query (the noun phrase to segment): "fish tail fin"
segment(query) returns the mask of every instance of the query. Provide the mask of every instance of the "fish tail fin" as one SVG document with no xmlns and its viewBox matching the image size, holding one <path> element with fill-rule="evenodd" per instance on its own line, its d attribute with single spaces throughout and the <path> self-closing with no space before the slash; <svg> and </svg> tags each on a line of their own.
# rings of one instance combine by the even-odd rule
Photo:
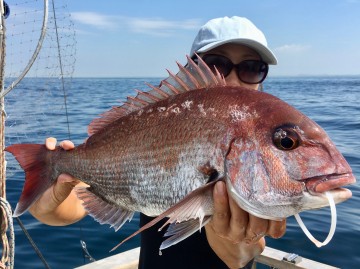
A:
<svg viewBox="0 0 360 269">
<path fill-rule="evenodd" d="M 22 193 L 13 215 L 15 217 L 22 215 L 52 184 L 54 180 L 52 180 L 52 169 L 49 169 L 48 160 L 48 156 L 49 152 L 45 145 L 37 144 L 15 144 L 4 149 L 13 154 L 16 159 L 25 172 L 25 182 Z"/>
</svg>

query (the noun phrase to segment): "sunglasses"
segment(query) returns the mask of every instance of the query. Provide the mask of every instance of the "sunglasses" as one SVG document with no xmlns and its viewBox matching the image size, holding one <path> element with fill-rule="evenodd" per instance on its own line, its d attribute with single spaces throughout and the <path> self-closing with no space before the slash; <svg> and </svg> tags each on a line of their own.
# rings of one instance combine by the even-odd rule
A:
<svg viewBox="0 0 360 269">
<path fill-rule="evenodd" d="M 207 54 L 202 57 L 202 59 L 214 73 L 215 72 L 215 68 L 226 78 L 234 68 L 236 68 L 237 74 L 239 79 L 243 82 L 249 84 L 258 84 L 262 82 L 266 78 L 268 71 L 268 64 L 260 60 L 245 60 L 237 64 L 232 63 L 232 61 L 226 57 L 221 55 L 211 54 Z"/>
</svg>

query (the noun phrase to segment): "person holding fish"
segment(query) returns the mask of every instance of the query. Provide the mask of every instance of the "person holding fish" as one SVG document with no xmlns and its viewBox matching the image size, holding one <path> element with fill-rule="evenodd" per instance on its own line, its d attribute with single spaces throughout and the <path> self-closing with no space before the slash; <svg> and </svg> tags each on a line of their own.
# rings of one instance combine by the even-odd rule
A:
<svg viewBox="0 0 360 269">
<path fill-rule="evenodd" d="M 212 19 L 201 28 L 192 45 L 190 56 L 193 57 L 196 52 L 210 67 L 214 66 L 223 74 L 228 85 L 238 85 L 257 90 L 260 84 L 266 77 L 268 64 L 277 64 L 276 58 L 267 46 L 265 35 L 247 19 L 238 17 Z M 267 235 L 274 238 L 279 238 L 285 233 L 286 221 L 274 221 L 261 219 L 250 214 L 243 210 L 228 196 L 224 182 L 220 181 L 214 187 L 214 215 L 211 222 L 205 228 L 208 241 L 212 249 L 223 262 L 231 268 L 239 268 L 245 265 L 263 250 L 265 245 L 264 236 Z M 66 225 L 77 221 L 84 217 L 86 213 L 81 204 L 82 203 L 72 191 L 73 187 L 84 184 L 69 175 L 62 174 L 55 185 L 50 189 L 30 208 L 30 212 L 39 220 L 50 225 Z M 55 149 L 56 139 L 50 138 L 46 142 L 48 149 Z M 63 141 L 60 145 L 65 149 L 71 149 L 75 146 L 69 141 Z"/>
<path fill-rule="evenodd" d="M 137 211 L 141 211 L 141 247 L 139 269 L 160 268 L 250 268 L 252 259 L 263 251 L 265 244 L 265 236 L 280 238 L 286 231 L 286 217 L 314 207 L 313 201 L 317 201 L 316 207 L 326 206 L 320 195 L 308 195 L 308 189 L 314 193 L 332 190 L 336 203 L 348 199 L 352 194 L 337 188 L 355 181 L 345 160 L 320 128 L 302 114 L 275 97 L 257 91 L 267 75 L 269 64 L 277 64 L 276 58 L 267 45 L 266 37 L 249 19 L 238 17 L 212 19 L 201 28 L 193 43 L 187 68 L 180 67 L 180 75 L 176 76 L 170 72 L 170 79 L 163 80 L 159 87 L 148 93 L 140 92 L 138 96 L 127 100 L 129 106 L 121 109 L 115 108 L 90 124 L 90 137 L 86 143 L 75 148 L 71 141 L 63 141 L 59 146 L 67 151 L 56 149 L 56 138 L 47 138 L 45 153 L 43 145 L 29 145 L 27 150 L 23 145 L 12 145 L 5 150 L 14 154 L 25 170 L 34 169 L 33 173 L 41 173 L 37 176 L 27 171 L 24 190 L 14 214 L 18 216 L 28 209 L 35 218 L 48 225 L 69 225 L 81 219 L 89 213 L 95 218 L 111 225 L 117 229 Z M 114 178 L 107 178 L 108 170 L 102 173 L 100 168 L 92 167 L 92 171 L 76 172 L 84 166 L 68 170 L 78 162 L 76 157 L 82 154 L 89 159 L 92 146 L 94 155 L 105 147 L 108 152 L 121 147 L 127 156 L 114 157 L 138 167 L 133 171 L 126 165 L 115 176 L 123 176 L 125 181 L 136 173 L 134 181 L 146 174 L 155 178 L 150 184 L 157 184 L 155 196 L 163 197 L 151 207 L 153 202 L 146 198 L 153 193 L 149 190 L 135 192 L 126 205 L 115 205 L 119 199 L 128 199 L 123 196 L 110 196 L 115 186 L 121 190 L 122 185 L 113 185 L 106 193 L 101 193 L 102 181 L 96 180 L 103 176 L 106 183 Z M 177 144 L 189 147 L 185 164 L 178 165 L 180 158 L 167 153 L 172 144 L 166 144 L 166 139 L 156 140 L 158 129 L 151 128 L 167 122 L 163 132 L 169 132 L 170 142 L 179 138 L 178 132 L 193 126 L 205 115 L 210 116 L 219 121 L 226 117 L 217 117 L 216 111 L 221 112 L 226 103 L 207 106 L 200 102 L 196 107 L 200 111 L 194 116 L 186 116 L 186 120 L 194 120 L 194 125 L 179 122 L 175 127 L 173 117 L 181 116 L 181 110 L 185 113 L 193 113 L 192 106 L 195 101 L 209 99 L 208 92 L 230 103 L 236 98 L 251 100 L 250 104 L 260 104 L 253 113 L 249 104 L 241 109 L 236 105 L 229 105 L 230 112 L 226 112 L 227 125 L 218 125 L 214 120 L 206 121 L 207 136 L 199 135 L 198 129 L 187 129 L 187 136 L 181 137 Z M 223 135 L 221 126 L 235 125 L 247 118 L 255 117 L 257 131 L 252 136 L 261 136 L 267 124 L 262 121 L 261 115 L 266 116 L 269 112 L 283 127 L 279 129 L 272 126 L 274 146 L 263 154 L 271 159 L 258 161 L 258 156 L 250 151 L 246 158 L 255 162 L 241 168 L 238 156 L 243 147 L 256 144 L 262 137 L 255 141 L 249 133 L 251 129 L 241 127 L 237 131 L 243 135 L 233 139 L 230 134 Z M 125 152 L 132 142 L 122 145 L 119 141 L 110 139 L 106 135 L 104 125 L 114 130 L 120 129 L 107 121 L 118 114 L 123 119 L 132 114 L 131 120 L 139 120 L 142 126 L 152 120 L 156 120 L 140 137 L 148 140 L 149 150 L 141 152 L 146 155 L 139 166 L 140 156 L 130 159 L 133 155 Z M 253 178 L 248 178 L 250 186 L 237 188 L 229 175 L 235 175 L 246 184 L 247 177 L 264 176 L 269 173 L 278 180 L 266 186 L 261 179 L 256 193 L 250 193 L 247 198 L 260 196 L 245 206 L 251 214 L 240 207 L 248 202 L 239 200 L 242 196 L 234 193 L 256 187 Z M 38 169 L 35 158 L 50 156 L 52 151 L 56 156 L 49 163 L 61 159 L 58 169 Z M 175 93 L 181 87 L 186 88 L 195 81 L 183 83 L 181 77 L 188 77 L 187 73 L 193 74 L 197 83 L 205 83 L 206 90 L 191 90 L 181 94 Z M 290 161 L 293 166 L 306 163 L 311 169 L 307 180 L 302 178 L 301 169 L 292 169 L 290 173 L 282 164 Z M 316 156 L 323 162 L 335 163 L 326 172 L 328 180 L 334 178 L 330 184 L 317 176 L 324 173 L 324 166 L 306 158 Z M 274 210 L 272 202 L 256 206 L 252 204 L 262 199 L 272 200 L 281 197 L 288 202 Z M 307 154 L 286 155 L 299 146 L 299 138 L 306 133 L 302 140 L 310 139 L 311 143 L 301 145 Z M 182 106 L 157 107 L 153 105 L 164 104 L 169 94 L 178 99 Z M 58 180 L 37 186 L 37 177 L 52 172 L 51 177 Z M 181 185 L 178 190 L 164 189 L 171 185 L 189 179 L 189 174 L 195 186 Z M 213 154 L 213 158 L 204 163 L 195 158 L 194 149 L 201 156 L 202 152 Z M 111 214 L 106 215 L 106 210 L 99 210 L 94 204 L 112 205 Z M 165 231 L 158 232 L 166 223 L 171 223 L 165 236 L 172 236 L 162 243 Z M 313 148 L 314 141 L 319 140 L 327 146 Z M 196 217 L 187 211 L 190 205 L 197 212 Z M 148 171 L 146 166 L 150 156 L 158 156 L 152 160 Z M 306 192 L 303 208 L 298 198 Z M 135 147 L 142 143 L 132 134 Z M 39 190 L 39 194 L 28 195 L 31 189 Z M 153 161 L 158 161 L 161 171 L 154 167 Z M 132 110 L 137 106 L 146 108 L 146 113 L 142 110 Z M 209 80 L 213 80 L 216 86 L 206 86 Z M 191 135 L 200 141 L 194 146 Z M 199 232 L 199 220 L 205 231 Z M 100 164 L 101 157 L 95 160 L 95 166 Z M 163 175 L 159 171 L 170 175 L 170 180 Z M 170 128 L 180 128 L 176 133 Z M 247 143 L 242 142 L 243 137 L 247 137 Z M 292 121 L 296 127 L 288 127 Z M 158 252 L 160 243 L 162 255 Z M 193 95 L 198 98 L 186 99 Z M 136 187 L 135 181 L 129 184 Z M 272 151 L 276 151 L 275 159 Z M 173 179 L 171 173 L 176 173 Z M 123 137 L 122 133 L 116 135 Z"/>
</svg>

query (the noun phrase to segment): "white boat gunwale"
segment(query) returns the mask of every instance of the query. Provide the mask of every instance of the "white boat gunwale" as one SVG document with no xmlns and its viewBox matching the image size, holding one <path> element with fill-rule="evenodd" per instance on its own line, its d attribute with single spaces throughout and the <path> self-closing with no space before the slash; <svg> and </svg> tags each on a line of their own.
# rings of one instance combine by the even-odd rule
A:
<svg viewBox="0 0 360 269">
<path fill-rule="evenodd" d="M 296 264 L 288 261 L 284 260 L 284 257 L 288 257 L 290 253 L 268 247 L 266 247 L 262 254 L 256 257 L 252 269 L 256 269 L 257 264 L 262 264 L 270 266 L 274 268 L 283 269 L 313 268 L 322 269 L 340 269 L 337 267 L 335 267 L 302 257 L 297 258 L 298 262 Z M 139 247 L 105 258 L 76 268 L 75 269 L 136 269 L 138 268 L 138 260 L 140 251 L 140 247 Z"/>
</svg>

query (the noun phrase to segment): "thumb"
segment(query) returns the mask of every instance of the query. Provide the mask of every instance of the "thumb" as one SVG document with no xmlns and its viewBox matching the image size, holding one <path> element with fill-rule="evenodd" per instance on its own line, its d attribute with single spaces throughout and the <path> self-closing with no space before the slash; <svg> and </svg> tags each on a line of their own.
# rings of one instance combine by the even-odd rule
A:
<svg viewBox="0 0 360 269">
<path fill-rule="evenodd" d="M 52 197 L 49 198 L 52 199 L 48 202 L 53 203 L 52 207 L 55 208 L 58 206 L 68 197 L 75 186 L 81 182 L 75 178 L 74 178 L 69 175 L 65 174 L 61 174 L 58 179 L 55 183 L 52 188 Z"/>
<path fill-rule="evenodd" d="M 42 195 L 29 209 L 30 213 L 35 216 L 40 215 L 47 214 L 56 210 L 59 206 L 70 194 L 73 189 L 80 181 L 66 174 L 61 174 L 58 179 L 50 188 L 45 191 Z"/>
</svg>

